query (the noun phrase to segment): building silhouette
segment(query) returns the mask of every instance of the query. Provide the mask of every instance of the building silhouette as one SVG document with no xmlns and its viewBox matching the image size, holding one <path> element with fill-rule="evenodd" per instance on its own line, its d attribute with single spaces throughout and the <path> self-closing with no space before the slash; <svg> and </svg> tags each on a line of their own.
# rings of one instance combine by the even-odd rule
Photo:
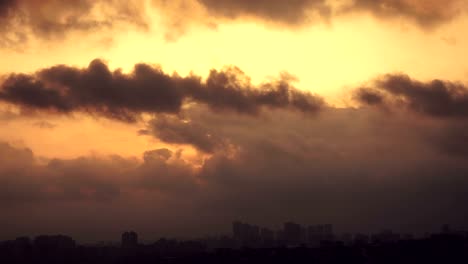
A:
<svg viewBox="0 0 468 264">
<path fill-rule="evenodd" d="M 62 235 L 40 235 L 42 236 L 37 236 L 34 240 L 34 246 L 42 250 L 53 250 L 72 249 L 76 247 L 76 243 L 71 237 Z M 19 241 L 23 241 L 23 243 L 27 243 L 25 238 L 19 238 L 18 242 Z"/>
<path fill-rule="evenodd" d="M 124 232 L 122 235 L 121 240 L 121 244 L 123 248 L 134 248 L 138 246 L 138 236 L 136 232 L 132 231 L 128 232 Z"/>
<path fill-rule="evenodd" d="M 260 234 L 260 227 L 255 225 L 251 225 L 246 223 L 243 223 L 239 221 L 235 221 L 232 226 L 233 232 L 233 238 L 242 246 L 256 246 L 260 243 L 261 239 Z"/>
<path fill-rule="evenodd" d="M 391 230 L 384 230 L 380 232 L 372 235 L 371 239 L 373 243 L 394 243 L 400 240 L 400 234 L 396 233 Z"/>
<path fill-rule="evenodd" d="M 185 241 L 162 238 L 153 243 L 138 243 L 138 235 L 133 231 L 122 233 L 122 248 L 115 244 L 77 245 L 71 237 L 60 235 L 41 235 L 32 240 L 28 237 L 20 237 L 14 240 L 0 241 L 0 263 L 14 264 L 19 263 L 67 263 L 71 264 L 92 263 L 108 264 L 115 263 L 171 263 L 175 264 L 200 263 L 362 263 L 468 263 L 468 232 L 444 226 L 439 232 L 416 238 L 408 235 L 401 235 L 390 230 L 386 230 L 372 235 L 347 233 L 334 237 L 332 225 L 313 225 L 306 228 L 293 222 L 287 222 L 280 230 L 279 236 L 275 237 L 273 230 L 235 221 L 232 226 L 236 239 L 226 235 L 211 237 L 206 239 Z M 319 246 L 304 245 L 305 233 L 319 242 Z M 254 246 L 239 247 L 236 242 L 244 240 Z"/>
<path fill-rule="evenodd" d="M 334 225 L 329 224 L 326 224 L 322 225 L 312 225 L 307 228 L 307 239 L 310 245 L 318 245 L 323 241 L 331 241 L 334 239 L 333 226 Z"/>
<path fill-rule="evenodd" d="M 302 243 L 303 231 L 302 225 L 291 222 L 286 222 L 285 224 L 284 222 L 283 234 L 283 238 L 286 243 L 290 245 L 296 245 Z"/>
</svg>

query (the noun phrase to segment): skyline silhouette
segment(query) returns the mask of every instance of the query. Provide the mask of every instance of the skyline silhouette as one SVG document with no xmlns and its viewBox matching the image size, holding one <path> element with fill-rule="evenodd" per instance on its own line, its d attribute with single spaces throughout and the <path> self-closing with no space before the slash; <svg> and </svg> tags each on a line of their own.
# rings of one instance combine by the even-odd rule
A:
<svg viewBox="0 0 468 264">
<path fill-rule="evenodd" d="M 468 259 L 468 232 L 452 230 L 449 225 L 443 225 L 439 232 L 421 237 L 415 237 L 411 235 L 403 235 L 387 230 L 372 235 L 358 234 L 344 234 L 340 236 L 334 234 L 331 225 L 317 225 L 304 228 L 300 225 L 292 222 L 284 222 L 284 228 L 272 236 L 263 228 L 234 220 L 231 236 L 209 237 L 191 240 L 181 240 L 162 238 L 156 241 L 143 243 L 138 240 L 138 234 L 132 231 L 127 231 L 122 234 L 120 243 L 110 243 L 84 244 L 76 243 L 71 237 L 62 235 L 41 235 L 34 238 L 21 237 L 8 241 L 0 241 L 0 260 L 9 263 L 165 263 L 242 263 L 257 263 L 261 262 L 284 263 L 292 260 L 307 263 L 311 261 L 318 263 L 341 262 L 352 263 L 387 263 L 392 262 L 407 263 L 424 261 L 424 263 L 439 263 L 444 260 L 450 263 L 462 263 Z"/>
</svg>

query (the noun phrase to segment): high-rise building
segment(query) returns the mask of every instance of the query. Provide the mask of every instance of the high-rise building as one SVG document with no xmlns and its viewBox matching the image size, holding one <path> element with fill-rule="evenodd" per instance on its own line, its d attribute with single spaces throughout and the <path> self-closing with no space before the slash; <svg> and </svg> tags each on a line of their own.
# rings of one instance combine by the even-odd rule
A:
<svg viewBox="0 0 468 264">
<path fill-rule="evenodd" d="M 122 247 L 125 248 L 134 248 L 138 246 L 138 236 L 136 232 L 132 231 L 128 232 L 124 232 L 122 235 L 121 239 Z"/>
<path fill-rule="evenodd" d="M 446 224 L 442 225 L 441 229 L 441 233 L 446 234 L 452 233 L 451 232 L 451 230 L 450 225 Z"/>
<path fill-rule="evenodd" d="M 323 224 L 323 240 L 332 241 L 334 237 L 333 230 L 333 225 L 329 224 L 325 224 L 324 226 Z"/>
<path fill-rule="evenodd" d="M 239 240 L 237 241 L 242 241 L 246 240 L 248 236 L 249 230 L 250 225 L 246 224 L 243 223 L 239 221 L 235 221 L 234 223 L 233 221 L 233 235 L 234 239 Z"/>
<path fill-rule="evenodd" d="M 240 222 L 241 221 L 237 221 L 233 222 L 233 238 L 244 246 L 255 246 L 260 240 L 260 229 L 258 226 Z"/>
<path fill-rule="evenodd" d="M 76 242 L 70 237 L 62 235 L 54 235 L 50 236 L 46 235 L 42 235 L 37 237 L 34 239 L 34 244 L 37 248 L 46 249 L 71 249 L 76 247 Z"/>
<path fill-rule="evenodd" d="M 333 226 L 330 224 L 326 224 L 324 225 L 313 225 L 308 227 L 307 232 L 308 242 L 313 245 L 318 245 L 323 241 L 332 241 L 334 238 L 333 230 Z"/>
<path fill-rule="evenodd" d="M 285 242 L 289 244 L 299 244 L 303 241 L 301 241 L 302 235 L 302 229 L 301 225 L 291 222 L 287 222 L 285 223 L 284 224 L 284 234 L 283 234 Z"/>
<path fill-rule="evenodd" d="M 260 232 L 260 236 L 263 242 L 264 241 L 272 241 L 276 238 L 274 236 L 274 231 L 267 228 L 261 228 Z"/>
<path fill-rule="evenodd" d="M 389 243 L 396 242 L 400 240 L 400 234 L 396 233 L 391 230 L 384 230 L 379 233 L 375 234 L 373 234 L 371 238 L 373 244 L 374 243 Z"/>
</svg>

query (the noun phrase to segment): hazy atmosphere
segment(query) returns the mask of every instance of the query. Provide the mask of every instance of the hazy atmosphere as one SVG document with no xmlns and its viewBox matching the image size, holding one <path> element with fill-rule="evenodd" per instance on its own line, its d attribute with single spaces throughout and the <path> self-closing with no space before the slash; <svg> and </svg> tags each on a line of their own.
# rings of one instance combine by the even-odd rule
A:
<svg viewBox="0 0 468 264">
<path fill-rule="evenodd" d="M 463 0 L 260 0 L 256 1 L 240 0 L 82 0 L 72 1 L 0 0 L 0 240 L 47 233 L 64 233 L 82 241 L 118 240 L 123 230 L 135 229 L 143 240 L 162 236 L 191 237 L 230 232 L 232 220 L 241 220 L 276 229 L 286 221 L 333 224 L 337 231 L 368 232 L 389 228 L 401 232 L 423 233 L 438 230 L 444 223 L 468 229 L 468 52 L 468 2 Z"/>
</svg>

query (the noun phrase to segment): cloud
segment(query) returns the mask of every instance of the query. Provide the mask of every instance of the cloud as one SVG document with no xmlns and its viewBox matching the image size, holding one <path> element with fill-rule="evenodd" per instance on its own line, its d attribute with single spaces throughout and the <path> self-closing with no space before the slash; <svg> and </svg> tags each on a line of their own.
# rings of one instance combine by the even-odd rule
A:
<svg viewBox="0 0 468 264">
<path fill-rule="evenodd" d="M 167 39 L 174 39 L 188 31 L 188 25 L 194 23 L 200 23 L 213 27 L 220 22 L 244 19 L 253 19 L 278 27 L 290 27 L 306 26 L 319 21 L 329 22 L 335 19 L 349 14 L 362 13 L 369 13 L 380 19 L 397 19 L 402 18 L 412 22 L 426 29 L 430 29 L 450 21 L 466 11 L 468 6 L 461 0 L 434 1 L 418 0 L 353 0 L 349 1 L 331 0 L 292 0 L 288 1 L 276 0 L 260 0 L 256 1 L 240 0 L 152 0 L 157 10 L 148 7 L 145 1 L 100 0 L 96 1 L 88 0 L 66 1 L 45 0 L 41 1 L 29 0 L 1 0 L 0 5 L 0 46 L 10 48 L 19 49 L 32 38 L 47 40 L 61 38 L 72 32 L 90 32 L 102 29 L 114 28 L 118 25 L 129 25 L 139 28 L 147 29 L 151 27 L 150 18 L 156 11 L 158 17 L 162 17 Z"/>
<path fill-rule="evenodd" d="M 458 153 L 462 148 L 441 148 L 466 140 L 456 123 L 446 119 L 425 119 L 399 112 L 390 115 L 372 108 L 350 109 L 328 108 L 314 118 L 286 109 L 277 109 L 263 112 L 258 115 L 240 115 L 235 112 L 213 112 L 208 106 L 195 105 L 175 115 L 164 116 L 161 122 L 158 117 L 148 124 L 147 133 L 169 144 L 170 148 L 183 150 L 157 149 L 144 152 L 141 159 L 116 156 L 102 157 L 90 156 L 73 159 L 54 159 L 42 161 L 29 150 L 1 144 L 0 177 L 0 190 L 3 216 L 13 219 L 3 233 L 30 229 L 37 230 L 46 222 L 42 215 L 57 215 L 57 226 L 70 233 L 83 229 L 84 222 L 92 211 L 92 218 L 101 219 L 85 225 L 107 227 L 92 233 L 80 232 L 81 236 L 98 239 L 107 232 L 117 232 L 127 225 L 147 234 L 197 235 L 227 231 L 232 220 L 238 218 L 268 226 L 278 225 L 287 220 L 309 223 L 324 222 L 334 223 L 338 230 L 367 231 L 388 227 L 404 231 L 423 231 L 437 229 L 440 224 L 447 223 L 463 226 L 468 216 L 462 202 L 467 199 L 468 180 L 465 176 L 468 171 L 464 154 Z M 196 163 L 184 153 L 184 144 L 193 146 L 201 151 Z M 34 220 L 24 221 L 24 211 L 34 215 Z M 206 138 L 204 132 L 209 132 L 213 141 Z M 155 127 L 155 122 L 166 124 Z M 445 134 L 451 130 L 454 134 Z"/>
<path fill-rule="evenodd" d="M 159 192 L 172 197 L 184 193 L 188 195 L 198 189 L 197 176 L 193 167 L 179 156 L 181 155 L 166 149 L 157 149 L 145 152 L 143 156 L 145 162 L 136 170 L 135 174 L 138 178 L 137 187 L 147 190 Z"/>
<path fill-rule="evenodd" d="M 187 32 L 190 24 L 201 23 L 213 28 L 219 23 L 224 21 L 245 20 L 253 19 L 277 27 L 286 27 L 293 28 L 308 25 L 319 22 L 331 22 L 335 19 L 349 14 L 364 13 L 369 13 L 380 19 L 404 19 L 412 22 L 426 29 L 430 29 L 450 21 L 466 11 L 468 6 L 461 0 L 434 1 L 418 0 L 353 0 L 349 1 L 331 0 L 292 0 L 288 1 L 276 0 L 260 0 L 256 1 L 238 0 L 152 0 L 156 9 L 151 8 L 145 1 L 99 0 L 95 1 L 89 0 L 65 1 L 45 0 L 41 1 L 31 0 L 1 0 L 0 5 L 0 47 L 4 47 L 21 50 L 30 39 L 38 38 L 42 40 L 54 40 L 65 37 L 74 32 L 93 32 L 97 30 L 115 28 L 129 25 L 136 28 L 147 29 L 151 27 L 150 17 L 156 15 L 161 18 L 167 39 L 172 40 Z"/>
<path fill-rule="evenodd" d="M 66 114 L 78 111 L 120 120 L 130 122 L 137 120 L 142 113 L 178 113 L 185 102 L 192 102 L 205 104 L 218 111 L 229 110 L 247 114 L 257 114 L 262 107 L 296 109 L 300 111 L 315 113 L 325 106 L 323 99 L 308 92 L 301 91 L 291 86 L 289 79 L 283 77 L 276 81 L 265 83 L 258 87 L 253 86 L 246 75 L 237 68 L 228 68 L 220 71 L 212 70 L 207 80 L 203 82 L 200 77 L 192 75 L 187 77 L 181 77 L 176 74 L 171 76 L 165 73 L 159 68 L 144 64 L 136 64 L 131 74 L 124 74 L 120 70 L 112 71 L 100 60 L 93 60 L 88 67 L 83 69 L 62 65 L 40 70 L 34 74 L 10 74 L 0 86 L 0 100 L 34 110 L 47 111 Z"/>
<path fill-rule="evenodd" d="M 309 15 L 308 11 L 315 11 L 320 17 L 328 17 L 332 9 L 327 5 L 325 0 L 294 0 L 286 2 L 279 0 L 268 1 L 268 0 L 253 1 L 243 0 L 239 1 L 233 0 L 223 0 L 219 1 L 213 0 L 198 0 L 204 6 L 205 6 L 209 13 L 220 16 L 233 19 L 240 17 L 257 17 L 265 20 L 269 22 L 279 23 L 291 25 L 298 25 L 303 23 L 309 19 L 308 15 Z"/>
<path fill-rule="evenodd" d="M 461 0 L 438 1 L 416 0 L 354 0 L 352 4 L 344 8 L 345 11 L 361 11 L 368 12 L 374 15 L 378 18 L 387 19 L 385 18 L 400 17 L 410 19 L 419 25 L 428 28 L 436 26 L 449 21 L 461 14 L 463 10 L 466 11 L 466 5 Z"/>
<path fill-rule="evenodd" d="M 19 149 L 5 143 L 0 143 L 0 152 L 3 158 L 0 164 L 0 175 L 2 204 L 6 205 L 21 202 L 31 203 L 32 202 L 64 200 L 88 199 L 101 200 L 109 199 L 119 194 L 119 183 L 122 179 L 121 171 L 124 171 L 129 162 L 126 162 L 116 157 L 105 159 L 91 158 L 79 158 L 72 160 L 66 160 L 54 159 L 49 161 L 44 165 L 39 160 L 29 149 Z"/>
<path fill-rule="evenodd" d="M 173 144 L 186 144 L 195 146 L 199 150 L 210 153 L 215 151 L 217 149 L 225 147 L 228 143 L 226 139 L 220 138 L 210 133 L 210 127 L 204 127 L 203 125 L 192 122 L 189 120 L 182 120 L 175 116 L 160 116 L 156 119 L 152 120 L 147 134 L 152 134 L 162 141 Z"/>
<path fill-rule="evenodd" d="M 357 229 L 367 226 L 378 229 L 384 226 L 393 226 L 410 230 L 420 230 L 437 226 L 444 221 L 461 223 L 468 216 L 456 209 L 460 205 L 454 195 L 460 195 L 468 186 L 468 182 L 463 175 L 468 168 L 464 165 L 464 161 L 453 156 L 428 137 L 447 128 L 448 124 L 440 121 L 428 122 L 402 114 L 392 116 L 370 109 L 326 109 L 317 118 L 309 119 L 290 111 L 276 110 L 256 116 L 219 115 L 199 108 L 193 108 L 184 113 L 183 119 L 198 126 L 209 128 L 213 137 L 229 140 L 230 149 L 219 148 L 212 152 L 212 156 L 205 161 L 199 173 L 202 183 L 199 195 L 193 201 L 199 201 L 200 211 L 213 210 L 227 218 L 242 218 L 261 223 L 276 222 L 292 219 L 306 223 L 315 221 L 332 222 L 342 227 Z M 427 217 L 432 219 L 431 223 L 421 225 L 421 219 Z M 355 221 L 349 217 L 357 212 L 363 212 Z M 181 134 L 187 133 L 187 127 L 181 127 Z M 444 190 L 439 190 L 437 186 L 444 186 Z M 195 140 L 191 145 L 198 146 Z"/>
<path fill-rule="evenodd" d="M 255 20 L 277 27 L 284 27 L 293 28 L 307 26 L 319 22 L 332 22 L 336 19 L 344 16 L 356 14 L 370 14 L 378 19 L 385 20 L 403 19 L 426 29 L 431 29 L 453 20 L 468 10 L 468 6 L 461 0 L 436 1 L 418 0 L 352 0 L 348 1 L 334 0 L 294 0 L 290 1 L 274 0 L 261 0 L 257 1 L 239 0 L 184 0 L 174 1 L 152 0 L 165 15 L 167 21 L 165 26 L 169 28 L 171 38 L 184 33 L 190 23 L 202 23 L 210 25 L 220 23 L 220 21 Z"/>
<path fill-rule="evenodd" d="M 434 123 L 431 128 L 421 133 L 422 137 L 426 139 L 429 144 L 434 146 L 440 150 L 453 156 L 468 157 L 466 136 L 468 133 L 468 88 L 462 83 L 448 81 L 436 79 L 431 81 L 423 82 L 415 80 L 404 74 L 388 74 L 375 80 L 363 88 L 359 88 L 354 91 L 354 98 L 359 102 L 364 105 L 377 107 L 384 110 L 386 114 L 412 113 L 418 119 L 428 118 L 428 122 Z"/>
<path fill-rule="evenodd" d="M 112 27 L 115 24 L 124 23 L 134 25 L 138 27 L 147 27 L 141 3 L 136 1 L 102 0 L 96 1 L 88 0 L 66 1 L 42 0 L 44 1 L 26 0 L 2 0 L 0 3 L 0 31 L 2 34 L 0 41 L 1 46 L 16 46 L 27 40 L 31 36 L 48 39 L 55 37 L 61 37 L 72 31 L 80 31 L 89 32 L 93 30 Z"/>
<path fill-rule="evenodd" d="M 393 108 L 403 108 L 416 113 L 438 118 L 464 118 L 468 117 L 468 88 L 464 85 L 460 83 L 440 80 L 436 79 L 429 82 L 423 82 L 411 79 L 409 76 L 402 74 L 390 74 L 382 77 L 376 80 L 368 87 L 357 89 L 355 93 L 356 99 L 362 103 L 369 105 L 381 105 L 393 106 Z"/>
<path fill-rule="evenodd" d="M 428 138 L 433 144 L 441 150 L 452 155 L 456 157 L 460 157 L 464 158 L 468 157 L 468 122 L 460 122 L 454 121 L 452 122 L 448 122 L 443 126 L 431 133 Z"/>
<path fill-rule="evenodd" d="M 384 95 L 378 91 L 366 88 L 358 88 L 354 93 L 354 99 L 364 104 L 369 105 L 382 105 L 384 101 Z"/>
<path fill-rule="evenodd" d="M 35 122 L 33 125 L 42 129 L 54 129 L 57 125 L 54 124 L 47 121 L 37 121 L 39 122 Z"/>
<path fill-rule="evenodd" d="M 0 110 L 0 121 L 5 121 L 3 122 L 14 120 L 18 118 L 19 118 L 19 116 L 18 114 L 8 110 Z"/>
<path fill-rule="evenodd" d="M 44 229 L 45 215 L 57 215 L 57 226 L 73 232 L 84 228 L 83 220 L 90 216 L 103 220 L 90 224 L 109 227 L 109 232 L 118 232 L 129 225 L 152 234 L 166 232 L 172 235 L 202 234 L 225 231 L 234 218 L 271 226 L 289 220 L 305 223 L 334 223 L 339 230 L 368 231 L 389 227 L 407 232 L 433 230 L 444 223 L 464 226 L 468 217 L 463 201 L 468 200 L 467 157 L 467 87 L 460 83 L 440 80 L 421 82 L 402 74 L 385 75 L 356 90 L 353 97 L 363 105 L 373 107 L 339 108 L 325 105 L 321 98 L 294 88 L 288 75 L 254 87 L 246 75 L 234 67 L 211 71 L 206 80 L 194 75 L 186 77 L 166 74 L 157 67 L 139 63 L 129 74 L 111 70 L 101 60 L 95 60 L 86 69 L 61 65 L 44 69 L 32 74 L 12 74 L 0 86 L 0 100 L 30 109 L 66 114 L 80 112 L 128 121 L 137 120 L 142 113 L 152 113 L 154 118 L 137 132 L 166 143 L 167 148 L 148 150 L 139 158 L 115 156 L 88 156 L 72 159 L 44 159 L 36 156 L 31 150 L 0 143 L 0 201 L 3 215 L 12 220 L 0 234 Z M 82 234 L 99 237 L 104 231 Z M 34 219 L 26 217 L 25 212 L 34 215 Z M 304 114 L 319 111 L 319 115 Z M 154 231 L 155 226 L 165 231 Z M 378 111 L 379 107 L 390 111 Z"/>
<path fill-rule="evenodd" d="M 159 192 L 167 192 L 174 193 L 179 191 L 186 191 L 194 186 L 192 166 L 182 160 L 179 156 L 167 149 L 159 149 L 148 151 L 143 154 L 143 161 L 139 162 L 136 158 L 126 158 L 119 156 L 85 156 L 73 159 L 62 159 L 56 158 L 48 160 L 35 156 L 30 149 L 17 148 L 1 141 L 0 146 L 0 153 L 3 158 L 0 162 L 1 202 L 6 205 L 11 205 L 20 202 L 35 203 L 33 202 L 84 201 L 105 202 L 117 199 L 127 191 L 135 189 L 151 190 Z"/>
</svg>

